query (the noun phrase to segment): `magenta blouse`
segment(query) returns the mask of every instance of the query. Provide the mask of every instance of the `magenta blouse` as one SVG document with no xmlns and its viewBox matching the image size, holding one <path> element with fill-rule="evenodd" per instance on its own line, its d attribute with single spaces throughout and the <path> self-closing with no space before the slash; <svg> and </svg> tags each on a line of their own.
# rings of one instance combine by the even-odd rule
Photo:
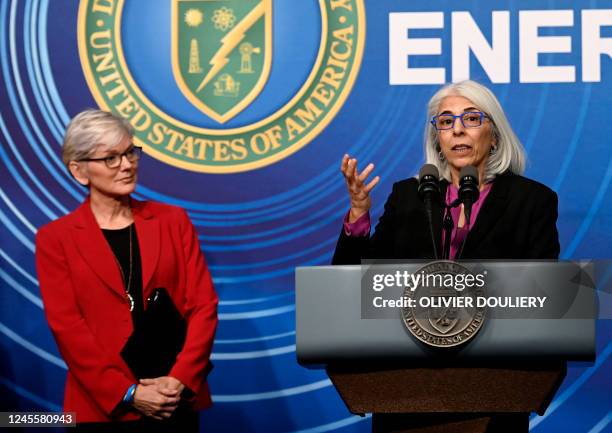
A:
<svg viewBox="0 0 612 433">
<path fill-rule="evenodd" d="M 457 225 L 459 218 L 461 206 L 451 209 L 451 214 L 453 221 L 453 228 L 451 236 L 450 258 L 454 259 L 463 242 L 469 231 L 466 223 L 463 228 L 458 228 Z M 346 215 L 344 221 L 344 230 L 346 235 L 356 237 L 369 235 L 371 228 L 371 222 L 369 212 L 363 215 L 352 224 L 348 222 L 350 210 Z M 491 189 L 491 184 L 487 184 L 480 193 L 479 199 L 473 204 L 469 227 L 473 227 L 482 206 Z M 445 201 L 448 205 L 458 198 L 458 188 L 451 183 L 447 189 Z"/>
</svg>

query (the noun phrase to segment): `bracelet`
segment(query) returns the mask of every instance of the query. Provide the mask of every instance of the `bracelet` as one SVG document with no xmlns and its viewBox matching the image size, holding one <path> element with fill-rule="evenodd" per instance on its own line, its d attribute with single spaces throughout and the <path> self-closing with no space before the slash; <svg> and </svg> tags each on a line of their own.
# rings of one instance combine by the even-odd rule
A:
<svg viewBox="0 0 612 433">
<path fill-rule="evenodd" d="M 136 390 L 137 384 L 132 384 L 128 389 L 125 394 L 123 398 L 123 402 L 127 404 L 129 404 L 133 403 L 134 399 L 134 395 Z"/>
</svg>

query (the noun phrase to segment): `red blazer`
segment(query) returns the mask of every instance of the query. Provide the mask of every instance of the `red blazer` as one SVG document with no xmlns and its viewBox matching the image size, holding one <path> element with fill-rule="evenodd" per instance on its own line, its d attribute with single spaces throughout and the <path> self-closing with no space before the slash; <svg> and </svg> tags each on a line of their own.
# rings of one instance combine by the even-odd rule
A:
<svg viewBox="0 0 612 433">
<path fill-rule="evenodd" d="M 60 352 L 68 366 L 64 405 L 65 411 L 74 411 L 78 422 L 94 422 L 138 419 L 139 415 L 134 412 L 114 412 L 129 386 L 137 381 L 119 354 L 132 331 L 132 321 L 121 275 L 113 254 L 86 200 L 80 207 L 73 212 L 40 228 L 36 237 L 36 265 L 46 315 Z M 188 323 L 186 342 L 169 375 L 175 377 L 197 394 L 193 406 L 198 409 L 210 406 L 211 400 L 204 372 L 210 356 L 217 323 L 217 298 L 208 269 L 200 249 L 197 234 L 185 211 L 177 207 L 151 202 L 132 201 L 132 210 L 141 253 L 144 300 L 157 287 L 165 287 Z"/>
</svg>

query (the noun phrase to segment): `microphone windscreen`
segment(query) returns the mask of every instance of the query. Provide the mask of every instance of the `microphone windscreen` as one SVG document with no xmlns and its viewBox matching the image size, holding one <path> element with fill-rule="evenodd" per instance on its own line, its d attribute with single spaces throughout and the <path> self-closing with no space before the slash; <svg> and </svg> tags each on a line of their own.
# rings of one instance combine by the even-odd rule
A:
<svg viewBox="0 0 612 433">
<path fill-rule="evenodd" d="M 475 178 L 477 183 L 479 182 L 479 177 L 478 170 L 473 166 L 466 166 L 460 169 L 459 179 L 463 179 L 465 177 L 471 177 Z"/>
<path fill-rule="evenodd" d="M 436 166 L 432 164 L 426 164 L 421 167 L 421 168 L 419 172 L 419 180 L 421 180 L 426 176 L 432 176 L 436 178 L 434 179 L 439 179 L 439 172 Z"/>
</svg>

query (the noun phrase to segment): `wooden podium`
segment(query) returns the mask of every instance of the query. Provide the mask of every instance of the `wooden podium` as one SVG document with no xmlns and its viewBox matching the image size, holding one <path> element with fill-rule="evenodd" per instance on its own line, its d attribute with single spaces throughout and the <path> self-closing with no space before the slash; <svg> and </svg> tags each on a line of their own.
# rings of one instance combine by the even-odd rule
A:
<svg viewBox="0 0 612 433">
<path fill-rule="evenodd" d="M 399 316 L 379 319 L 363 318 L 361 304 L 367 300 L 361 287 L 364 275 L 360 266 L 305 267 L 296 269 L 296 350 L 298 362 L 308 368 L 324 368 L 350 412 L 361 415 L 372 413 L 372 431 L 376 433 L 406 432 L 415 433 L 473 433 L 528 432 L 531 412 L 543 415 L 566 375 L 566 362 L 572 360 L 589 361 L 595 359 L 595 291 L 575 277 L 577 265 L 565 262 L 518 262 L 512 263 L 486 262 L 487 270 L 505 283 L 495 293 L 502 295 L 529 294 L 537 288 L 537 293 L 549 296 L 553 306 L 563 305 L 563 314 L 556 316 L 554 310 L 548 317 L 488 318 L 473 339 L 456 348 L 429 348 L 408 332 Z M 402 264 L 415 273 L 423 264 Z M 507 275 L 525 277 L 513 281 Z"/>
<path fill-rule="evenodd" d="M 372 431 L 378 433 L 404 432 L 417 433 L 440 433 L 444 432 L 473 433 L 528 432 L 529 413 L 534 412 L 542 415 L 566 375 L 566 364 L 559 362 L 537 367 L 510 368 L 473 366 L 396 368 L 379 367 L 346 367 L 342 365 L 329 365 L 326 370 L 332 382 L 350 411 L 355 414 L 373 413 Z"/>
</svg>

